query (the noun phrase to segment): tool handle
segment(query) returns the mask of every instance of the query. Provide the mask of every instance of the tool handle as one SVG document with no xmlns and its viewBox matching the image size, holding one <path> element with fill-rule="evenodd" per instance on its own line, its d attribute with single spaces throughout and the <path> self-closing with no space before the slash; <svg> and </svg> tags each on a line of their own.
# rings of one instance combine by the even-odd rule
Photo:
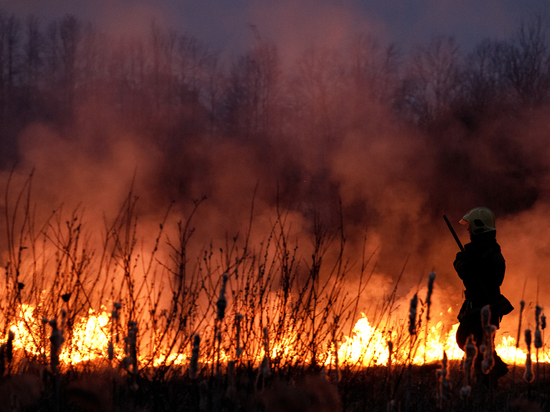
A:
<svg viewBox="0 0 550 412">
<path fill-rule="evenodd" d="M 453 227 L 452 226 L 446 215 L 443 215 L 443 217 L 457 244 L 462 252 L 466 251 L 465 250 Z"/>
</svg>

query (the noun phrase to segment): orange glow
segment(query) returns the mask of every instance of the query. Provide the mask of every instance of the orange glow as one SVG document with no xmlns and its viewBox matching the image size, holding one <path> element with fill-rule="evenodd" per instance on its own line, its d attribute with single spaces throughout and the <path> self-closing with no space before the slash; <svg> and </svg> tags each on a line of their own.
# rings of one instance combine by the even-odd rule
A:
<svg viewBox="0 0 550 412">
<path fill-rule="evenodd" d="M 425 326 L 411 342 L 407 329 L 402 322 L 395 325 L 401 325 L 400 334 L 395 331 L 383 332 L 372 325 L 363 313 L 361 318 L 357 321 L 350 336 L 344 336 L 338 348 L 339 365 L 352 365 L 364 367 L 389 364 L 389 350 L 388 341 L 392 341 L 392 364 L 405 364 L 411 359 L 413 364 L 419 364 L 438 362 L 442 359 L 444 350 L 449 359 L 460 360 L 464 353 L 456 346 L 455 337 L 458 324 L 446 327 L 442 321 L 430 322 L 427 339 Z M 111 330 L 111 313 L 105 310 L 97 313 L 90 309 L 88 316 L 75 323 L 72 328 L 72 336 L 64 335 L 65 341 L 60 356 L 61 365 L 77 365 L 82 362 L 102 360 L 108 360 L 108 352 Z M 49 355 L 49 336 L 52 328 L 41 320 L 34 317 L 35 309 L 32 305 L 23 304 L 10 328 L 15 334 L 13 345 L 15 351 L 27 356 L 42 357 L 46 360 Z M 516 348 L 515 338 L 503 336 L 497 340 L 497 352 L 507 364 L 525 364 L 526 350 Z M 140 356 L 139 361 L 143 364 L 148 362 L 156 367 L 165 364 L 186 366 L 190 361 L 190 353 L 168 353 L 161 349 L 154 359 L 147 358 L 147 354 Z M 295 358 L 299 356 L 293 349 L 291 344 L 279 344 L 269 348 L 272 357 Z M 119 343 L 114 345 L 114 359 L 119 361 L 125 356 L 122 335 Z M 334 348 L 331 344 L 326 357 L 325 365 L 334 364 Z M 542 362 L 550 362 L 548 352 L 539 349 L 538 359 Z M 220 349 L 220 360 L 225 363 L 232 357 Z M 259 364 L 265 353 L 261 349 L 256 360 Z M 294 342 L 296 337 L 290 336 L 281 342 Z M 532 348 L 532 360 L 537 361 L 536 349 Z M 68 339 L 72 341 L 72 345 L 66 345 Z"/>
</svg>

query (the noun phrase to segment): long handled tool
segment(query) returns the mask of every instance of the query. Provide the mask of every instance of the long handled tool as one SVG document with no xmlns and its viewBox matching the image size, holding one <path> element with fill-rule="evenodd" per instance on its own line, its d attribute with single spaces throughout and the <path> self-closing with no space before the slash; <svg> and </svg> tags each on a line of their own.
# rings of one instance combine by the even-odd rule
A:
<svg viewBox="0 0 550 412">
<path fill-rule="evenodd" d="M 443 215 L 443 217 L 457 244 L 462 252 L 466 251 L 465 250 L 462 244 L 455 231 L 450 222 L 446 216 L 447 215 Z"/>
</svg>

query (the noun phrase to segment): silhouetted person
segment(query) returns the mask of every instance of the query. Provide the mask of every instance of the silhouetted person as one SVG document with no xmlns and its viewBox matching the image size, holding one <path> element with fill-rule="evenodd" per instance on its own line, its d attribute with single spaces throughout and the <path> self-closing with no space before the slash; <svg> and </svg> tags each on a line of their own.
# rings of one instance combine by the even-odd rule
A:
<svg viewBox="0 0 550 412">
<path fill-rule="evenodd" d="M 481 317 L 481 310 L 485 305 L 490 305 L 491 314 L 490 323 L 498 329 L 502 317 L 513 310 L 512 304 L 499 292 L 505 273 L 505 260 L 496 239 L 495 216 L 490 209 L 483 207 L 478 207 L 469 211 L 459 223 L 468 226 L 471 242 L 464 246 L 464 251 L 457 254 L 453 265 L 465 287 L 465 299 L 458 316 L 460 323 L 456 336 L 458 346 L 464 351 L 467 338 L 472 334 L 478 349 L 478 353 L 475 364 L 476 373 L 480 374 L 483 355 L 479 350 L 486 336 L 482 326 Z M 493 383 L 508 372 L 508 367 L 494 351 L 494 365 L 490 373 L 493 377 Z"/>
</svg>

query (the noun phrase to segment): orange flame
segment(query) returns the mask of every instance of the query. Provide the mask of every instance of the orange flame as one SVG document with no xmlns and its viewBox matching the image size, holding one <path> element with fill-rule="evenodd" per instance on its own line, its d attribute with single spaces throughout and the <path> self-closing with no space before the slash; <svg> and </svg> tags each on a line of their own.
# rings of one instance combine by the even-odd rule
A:
<svg viewBox="0 0 550 412">
<path fill-rule="evenodd" d="M 445 351 L 449 359 L 459 360 L 463 358 L 463 353 L 456 344 L 455 339 L 458 323 L 446 328 L 442 320 L 429 327 L 428 333 L 421 331 L 412 342 L 408 335 L 399 339 L 396 335 L 373 327 L 363 313 L 361 317 L 356 323 L 350 336 L 345 336 L 338 348 L 338 358 L 341 365 L 345 364 L 363 366 L 388 365 L 390 359 L 389 342 L 393 339 L 392 364 L 402 364 L 409 361 L 418 365 L 426 363 L 439 362 L 443 357 Z M 105 310 L 97 313 L 90 309 L 88 316 L 81 319 L 72 326 L 72 345 L 63 345 L 59 360 L 64 365 L 76 365 L 82 362 L 108 359 L 111 314 Z M 34 317 L 35 307 L 24 303 L 20 309 L 17 320 L 11 324 L 10 328 L 15 334 L 13 345 L 15 351 L 19 351 L 27 356 L 45 357 L 46 336 L 50 329 L 46 324 Z M 527 355 L 525 350 L 516 348 L 516 340 L 511 337 L 502 336 L 496 347 L 497 353 L 508 364 L 524 364 Z M 167 362 L 174 365 L 187 365 L 189 358 L 188 354 L 182 353 L 167 354 L 161 351 L 155 359 L 149 359 L 154 367 Z M 292 347 L 279 348 L 275 347 L 270 348 L 271 355 L 298 356 L 292 353 Z M 549 354 L 544 350 L 539 350 L 538 357 L 539 362 L 550 362 Z M 122 359 L 125 354 L 121 344 L 114 347 L 116 359 Z M 326 358 L 326 365 L 335 363 L 334 346 Z M 219 359 L 225 362 L 231 357 L 222 350 Z M 532 360 L 536 362 L 537 352 L 533 349 Z M 140 363 L 148 361 L 145 356 L 141 356 Z M 38 335 L 44 338 L 42 342 L 36 341 Z M 34 332 L 29 334 L 29 328 Z"/>
</svg>

